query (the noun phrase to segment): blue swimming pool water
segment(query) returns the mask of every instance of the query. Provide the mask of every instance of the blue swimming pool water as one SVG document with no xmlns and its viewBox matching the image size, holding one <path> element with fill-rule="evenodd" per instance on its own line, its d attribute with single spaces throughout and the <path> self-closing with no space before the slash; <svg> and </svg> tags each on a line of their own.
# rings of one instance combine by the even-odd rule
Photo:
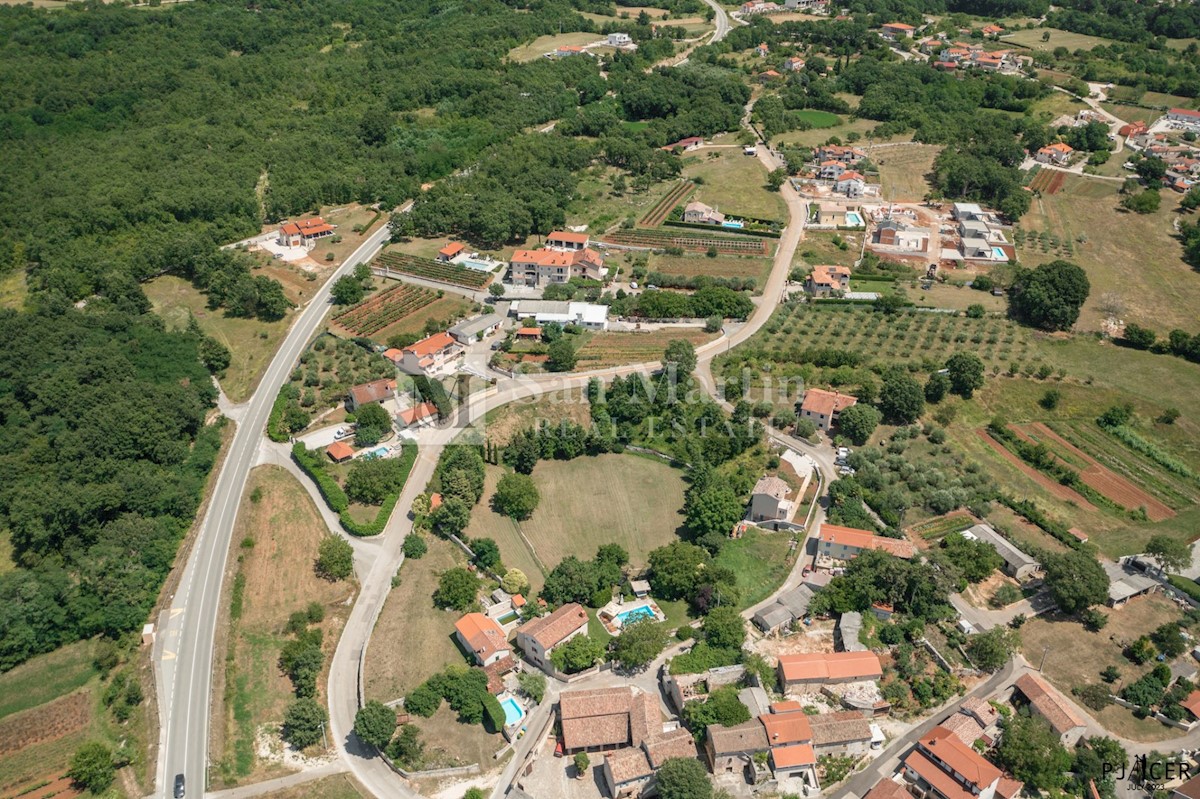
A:
<svg viewBox="0 0 1200 799">
<path fill-rule="evenodd" d="M 722 223 L 722 226 L 727 228 L 740 229 L 744 227 L 744 223 L 740 221 L 727 221 Z"/>
<path fill-rule="evenodd" d="M 861 226 L 864 224 L 861 215 L 855 212 L 847 212 L 846 214 L 847 224 L 853 226 Z"/>
<path fill-rule="evenodd" d="M 622 625 L 625 625 L 644 618 L 653 619 L 654 615 L 653 611 L 646 605 L 616 614 L 616 618 L 620 620 Z"/>
<path fill-rule="evenodd" d="M 1002 248 L 996 247 L 992 247 L 994 259 L 1003 260 L 1007 260 L 1007 256 Z"/>
<path fill-rule="evenodd" d="M 521 721 L 525 714 L 519 703 L 511 696 L 502 700 L 501 704 L 505 713 L 505 726 L 513 725 Z"/>
<path fill-rule="evenodd" d="M 470 259 L 464 259 L 458 262 L 459 265 L 481 271 L 490 272 L 495 266 L 495 262 L 478 261 Z"/>
<path fill-rule="evenodd" d="M 388 448 L 384 446 L 381 446 L 367 453 L 363 457 L 364 459 L 371 460 L 382 458 L 386 456 L 388 452 Z"/>
</svg>

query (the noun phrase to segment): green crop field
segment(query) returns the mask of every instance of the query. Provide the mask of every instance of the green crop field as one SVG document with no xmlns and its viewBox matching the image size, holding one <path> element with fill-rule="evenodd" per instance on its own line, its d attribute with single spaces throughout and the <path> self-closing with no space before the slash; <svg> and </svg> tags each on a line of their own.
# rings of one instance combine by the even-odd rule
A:
<svg viewBox="0 0 1200 799">
<path fill-rule="evenodd" d="M 1072 52 L 1079 49 L 1089 50 L 1102 45 L 1106 46 L 1113 43 L 1108 39 L 1049 28 L 1035 28 L 1015 32 L 1001 37 L 1001 42 L 1005 44 L 1018 45 L 1036 50 L 1051 51 L 1058 47 L 1065 47 Z M 1043 42 L 1043 36 L 1049 32 L 1048 40 Z"/>
</svg>

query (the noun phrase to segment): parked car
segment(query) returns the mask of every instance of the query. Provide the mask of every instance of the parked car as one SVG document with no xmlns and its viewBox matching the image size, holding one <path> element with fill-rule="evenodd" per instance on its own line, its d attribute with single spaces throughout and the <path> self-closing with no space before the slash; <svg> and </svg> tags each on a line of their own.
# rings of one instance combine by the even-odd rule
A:
<svg viewBox="0 0 1200 799">
<path fill-rule="evenodd" d="M 175 776 L 173 794 L 176 799 L 182 799 L 185 795 L 185 776 L 181 773 Z"/>
</svg>

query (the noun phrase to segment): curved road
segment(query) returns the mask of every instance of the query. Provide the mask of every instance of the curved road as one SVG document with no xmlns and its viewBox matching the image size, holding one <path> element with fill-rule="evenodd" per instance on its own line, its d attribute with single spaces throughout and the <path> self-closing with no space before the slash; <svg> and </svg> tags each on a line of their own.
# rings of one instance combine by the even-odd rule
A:
<svg viewBox="0 0 1200 799">
<path fill-rule="evenodd" d="M 170 795 L 176 773 L 184 774 L 193 794 L 206 789 L 214 643 L 224 571 L 239 505 L 249 473 L 256 460 L 271 406 L 296 361 L 326 315 L 332 281 L 373 257 L 387 239 L 387 225 L 371 235 L 322 286 L 297 318 L 247 405 L 217 478 L 209 504 L 168 611 L 162 615 L 154 650 L 160 719 L 157 795 Z M 416 795 L 377 758 L 366 752 L 350 733 L 359 698 L 359 662 L 402 557 L 401 544 L 412 526 L 406 512 L 432 475 L 441 451 L 457 430 L 436 430 L 425 440 L 395 513 L 375 545 L 373 563 L 361 582 L 361 590 L 333 657 L 328 688 L 333 742 L 357 778 L 378 796 L 399 796 L 410 799 Z M 789 224 L 779 242 L 771 274 L 755 311 L 744 326 L 697 349 L 701 382 L 711 385 L 710 360 L 750 337 L 765 323 L 781 299 L 795 249 L 803 235 L 805 204 L 787 183 L 781 190 L 789 210 Z M 486 393 L 471 398 L 465 412 L 471 419 L 482 419 L 489 409 L 556 390 L 582 389 L 590 378 L 653 371 L 659 364 L 647 363 L 567 376 L 504 379 Z M 761 147 L 758 156 L 769 171 L 777 166 L 772 155 Z"/>
<path fill-rule="evenodd" d="M 216 480 L 211 499 L 168 611 L 162 615 L 154 646 L 160 722 L 157 792 L 168 796 L 172 792 L 175 774 L 183 774 L 194 792 L 206 785 L 214 638 L 219 616 L 220 596 L 229 545 L 248 474 L 255 461 L 273 401 L 310 338 L 317 331 L 328 309 L 330 290 L 335 279 L 353 270 L 354 265 L 371 259 L 389 236 L 386 224 L 368 238 L 325 283 L 299 315 L 249 401 Z"/>
</svg>

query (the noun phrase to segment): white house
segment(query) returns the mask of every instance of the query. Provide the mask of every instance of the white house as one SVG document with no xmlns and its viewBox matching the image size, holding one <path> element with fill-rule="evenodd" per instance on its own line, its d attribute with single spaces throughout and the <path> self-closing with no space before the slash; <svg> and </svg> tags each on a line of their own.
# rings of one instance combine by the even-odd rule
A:
<svg viewBox="0 0 1200 799">
<path fill-rule="evenodd" d="M 631 38 L 628 33 L 620 32 L 614 32 L 607 35 L 606 43 L 610 46 L 615 47 L 629 47 L 633 43 Z"/>
<path fill-rule="evenodd" d="M 750 501 L 749 516 L 750 521 L 756 522 L 772 520 L 789 520 L 793 512 L 793 503 L 788 500 L 791 490 L 787 483 L 778 477 L 764 476 L 758 481 L 753 490 Z"/>
</svg>

